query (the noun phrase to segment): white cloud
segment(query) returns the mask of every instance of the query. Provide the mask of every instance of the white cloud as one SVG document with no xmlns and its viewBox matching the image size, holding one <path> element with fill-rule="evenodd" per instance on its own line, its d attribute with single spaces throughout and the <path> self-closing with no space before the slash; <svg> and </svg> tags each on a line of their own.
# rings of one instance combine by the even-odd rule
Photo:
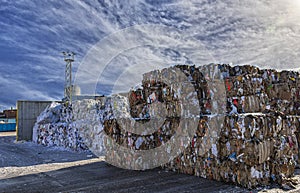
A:
<svg viewBox="0 0 300 193">
<path fill-rule="evenodd" d="M 0 86 L 9 90 L 6 101 L 10 98 L 14 100 L 18 97 L 41 98 L 48 99 L 60 97 L 62 92 L 57 85 L 63 85 L 64 77 L 64 64 L 60 52 L 66 50 L 77 52 L 76 61 L 73 66 L 77 68 L 88 52 L 97 42 L 121 29 L 140 24 L 158 24 L 175 27 L 186 31 L 185 33 L 198 39 L 204 52 L 199 53 L 198 58 L 205 63 L 217 61 L 227 63 L 248 64 L 255 64 L 264 68 L 270 67 L 282 69 L 297 68 L 300 61 L 300 25 L 299 21 L 300 11 L 300 2 L 293 0 L 262 0 L 250 1 L 246 0 L 210 1 L 201 1 L 197 0 L 183 1 L 158 2 L 138 1 L 39 1 L 9 1 L 1 3 L 0 36 L 0 49 L 8 48 L 1 53 L 9 53 L 12 47 L 18 55 L 13 58 L 6 56 L 5 62 L 1 61 Z M 143 70 L 137 68 L 140 61 L 161 61 L 162 54 L 152 48 L 152 52 L 139 53 L 138 57 L 132 57 L 131 50 L 124 50 L 111 57 L 117 65 L 115 67 L 122 67 L 122 62 L 129 64 L 128 68 L 123 66 L 125 73 L 109 72 L 115 68 L 106 69 L 102 80 L 104 85 L 110 84 L 111 79 L 118 79 L 121 87 L 134 83 L 134 78 L 129 82 L 123 81 L 128 76 L 134 77 L 134 73 L 140 74 Z M 89 78 L 99 75 L 99 71 L 93 70 L 93 66 L 89 66 L 87 73 L 82 78 L 83 82 L 95 82 Z M 130 43 L 124 39 L 119 42 L 110 42 L 110 46 L 105 47 L 104 52 L 110 52 L 113 46 L 123 46 Z M 152 31 L 140 31 L 137 37 L 145 36 L 151 38 Z M 91 58 L 95 66 L 100 65 L 100 73 L 105 68 L 105 64 Z M 45 87 L 41 80 L 50 83 L 57 82 L 49 88 Z M 7 66 L 12 69 L 7 71 Z"/>
</svg>

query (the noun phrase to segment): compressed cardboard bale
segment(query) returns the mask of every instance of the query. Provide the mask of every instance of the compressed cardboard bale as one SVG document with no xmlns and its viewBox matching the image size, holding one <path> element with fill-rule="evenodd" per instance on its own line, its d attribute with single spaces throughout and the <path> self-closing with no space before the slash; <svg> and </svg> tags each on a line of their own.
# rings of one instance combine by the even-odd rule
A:
<svg viewBox="0 0 300 193">
<path fill-rule="evenodd" d="M 99 121 L 95 121 L 100 117 L 98 117 L 95 109 L 98 104 L 93 100 L 91 101 L 75 101 L 72 106 L 67 106 L 61 105 L 61 113 L 58 121 L 56 122 L 49 123 L 49 126 L 47 128 L 47 132 L 41 134 L 38 130 L 40 137 L 46 140 L 42 141 L 37 142 L 49 146 L 63 146 L 63 147 L 75 150 L 84 150 L 89 149 L 85 143 L 87 143 L 89 147 L 92 147 L 93 142 L 97 141 L 98 142 L 102 140 L 102 136 L 96 135 L 94 134 L 99 132 L 99 128 L 101 132 L 101 126 L 99 125 Z M 81 130 L 85 130 L 86 129 L 89 134 L 88 140 L 85 140 L 86 136 L 82 136 Z M 82 123 L 89 122 L 89 128 L 82 127 Z M 46 137 L 45 133 L 48 133 Z M 74 116 L 76 119 L 75 121 Z M 42 125 L 38 126 L 41 127 Z"/>
</svg>

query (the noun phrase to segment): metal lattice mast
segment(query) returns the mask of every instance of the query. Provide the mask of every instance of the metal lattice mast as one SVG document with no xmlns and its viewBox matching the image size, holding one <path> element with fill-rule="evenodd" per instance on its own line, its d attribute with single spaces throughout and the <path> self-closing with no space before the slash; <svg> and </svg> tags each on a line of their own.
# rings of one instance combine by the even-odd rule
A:
<svg viewBox="0 0 300 193">
<path fill-rule="evenodd" d="M 64 95 L 64 99 L 67 101 L 71 102 L 72 100 L 72 95 L 73 91 L 72 86 L 72 62 L 74 62 L 74 59 L 75 53 L 71 52 L 62 52 L 64 56 L 64 61 L 66 62 L 65 75 Z"/>
</svg>

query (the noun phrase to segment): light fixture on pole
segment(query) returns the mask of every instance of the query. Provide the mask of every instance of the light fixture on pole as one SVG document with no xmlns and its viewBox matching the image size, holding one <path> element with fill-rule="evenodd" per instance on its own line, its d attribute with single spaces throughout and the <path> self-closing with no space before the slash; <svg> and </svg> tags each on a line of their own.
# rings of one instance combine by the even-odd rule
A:
<svg viewBox="0 0 300 193">
<path fill-rule="evenodd" d="M 72 62 L 74 62 L 74 56 L 77 55 L 73 52 L 68 52 L 68 51 L 66 52 L 62 52 L 62 53 L 64 56 L 64 61 L 66 62 L 65 73 L 65 77 L 64 94 L 64 100 L 67 101 L 72 102 L 72 91 L 73 93 L 72 84 Z"/>
</svg>

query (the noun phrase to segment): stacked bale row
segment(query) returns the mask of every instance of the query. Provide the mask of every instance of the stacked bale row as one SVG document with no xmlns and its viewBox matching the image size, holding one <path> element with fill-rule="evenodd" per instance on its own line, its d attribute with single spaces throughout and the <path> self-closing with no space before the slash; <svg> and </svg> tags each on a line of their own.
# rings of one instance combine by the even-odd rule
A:
<svg viewBox="0 0 300 193">
<path fill-rule="evenodd" d="M 190 98 L 196 97 L 197 102 L 189 108 L 198 108 L 200 118 L 197 129 L 190 144 L 181 143 L 178 151 L 183 152 L 175 159 L 164 167 L 174 170 L 211 179 L 235 183 L 250 188 L 259 185 L 266 185 L 273 181 L 281 183 L 284 178 L 292 175 L 295 167 L 295 162 L 298 158 L 298 146 L 295 134 L 298 134 L 300 109 L 299 82 L 299 73 L 287 71 L 278 72 L 274 70 L 262 70 L 252 66 L 209 65 L 199 67 L 182 65 L 169 68 L 169 70 L 179 69 L 188 78 L 188 82 L 193 85 L 193 90 L 187 90 L 186 83 L 178 77 L 172 77 L 168 74 L 166 69 L 160 71 L 156 70 L 145 74 L 143 80 L 141 88 L 130 92 L 127 101 L 121 96 L 116 96 L 95 100 L 75 101 L 72 107 L 61 106 L 58 118 L 53 121 L 41 121 L 36 124 L 37 136 L 36 141 L 41 144 L 62 146 L 77 150 L 91 148 L 97 155 L 101 154 L 104 148 L 102 130 L 117 143 L 130 149 L 141 150 L 153 149 L 165 144 L 180 130 L 189 130 L 190 128 L 180 128 L 182 105 L 179 99 L 186 92 Z M 154 133 L 143 135 L 132 133 L 126 130 L 130 125 L 126 118 L 122 121 L 122 117 L 133 117 L 136 121 L 146 123 L 162 111 L 154 105 L 161 102 L 166 112 L 166 117 L 162 125 L 154 125 L 157 129 Z M 222 97 L 222 90 L 224 91 L 225 105 L 215 99 Z M 172 84 L 167 84 L 162 78 L 164 76 L 171 80 Z M 215 82 L 219 80 L 225 83 L 221 86 Z M 118 100 L 111 100 L 115 97 L 119 97 Z M 119 116 L 117 111 L 112 109 L 119 109 Z M 135 162 L 129 158 L 128 162 Z M 225 116 L 224 120 L 220 118 Z"/>
<path fill-rule="evenodd" d="M 241 185 L 245 187 L 252 188 L 258 185 L 267 185 L 274 181 L 280 183 L 283 177 L 290 177 L 293 175 L 296 162 L 298 158 L 298 146 L 296 137 L 294 133 L 299 124 L 299 117 L 288 117 L 280 115 L 262 114 L 250 114 L 246 115 L 233 115 L 225 117 L 224 126 L 221 131 L 219 140 L 213 143 L 206 153 L 199 155 L 200 149 L 203 148 L 203 143 L 207 144 L 199 134 L 201 130 L 208 129 L 206 119 L 200 121 L 200 128 L 188 148 L 178 157 L 172 162 L 165 166 L 169 168 L 184 173 L 227 182 L 232 182 Z"/>
<path fill-rule="evenodd" d="M 256 67 L 247 65 L 243 66 L 238 66 L 232 67 L 228 65 L 217 65 L 222 72 L 225 82 L 226 91 L 229 103 L 233 103 L 237 110 L 238 113 L 279 111 L 285 114 L 292 115 L 300 115 L 300 81 L 298 72 L 288 71 L 283 71 L 279 72 L 271 69 L 260 69 Z M 207 71 L 211 71 L 213 69 L 202 67 Z M 230 109 L 231 104 L 229 106 Z"/>
<path fill-rule="evenodd" d="M 165 167 L 185 173 L 212 179 L 235 183 L 250 188 L 260 185 L 266 185 L 273 181 L 280 183 L 283 177 L 289 177 L 293 174 L 296 161 L 298 157 L 298 146 L 295 133 L 299 127 L 299 121 L 297 116 L 286 116 L 290 115 L 299 115 L 298 103 L 299 99 L 299 74 L 295 72 L 268 70 L 261 70 L 252 66 L 242 66 L 232 67 L 228 65 L 211 65 L 199 67 L 182 65 L 171 68 L 179 68 L 189 79 L 193 86 L 198 98 L 201 118 L 196 133 L 188 146 L 182 144 L 183 153 Z M 156 132 L 149 135 L 139 135 L 128 132 L 118 124 L 118 120 L 112 118 L 104 121 L 104 131 L 121 145 L 138 150 L 145 150 L 154 148 L 166 143 L 176 131 L 180 120 L 181 105 L 178 101 L 178 96 L 181 91 L 173 88 L 158 79 L 160 71 L 154 71 L 144 75 L 142 87 L 129 93 L 130 112 L 131 116 L 146 122 L 149 118 L 149 105 L 158 101 L 166 104 L 167 117 L 164 123 Z M 215 129 L 208 126 L 215 124 L 211 122 L 219 121 L 210 117 L 213 112 L 213 100 L 219 89 L 209 88 L 208 82 L 224 78 L 227 101 L 226 116 L 217 142 L 209 131 Z M 184 85 L 178 87 L 184 90 Z M 240 114 L 242 113 L 257 113 L 255 114 Z M 203 153 L 203 149 L 208 150 Z"/>
</svg>

